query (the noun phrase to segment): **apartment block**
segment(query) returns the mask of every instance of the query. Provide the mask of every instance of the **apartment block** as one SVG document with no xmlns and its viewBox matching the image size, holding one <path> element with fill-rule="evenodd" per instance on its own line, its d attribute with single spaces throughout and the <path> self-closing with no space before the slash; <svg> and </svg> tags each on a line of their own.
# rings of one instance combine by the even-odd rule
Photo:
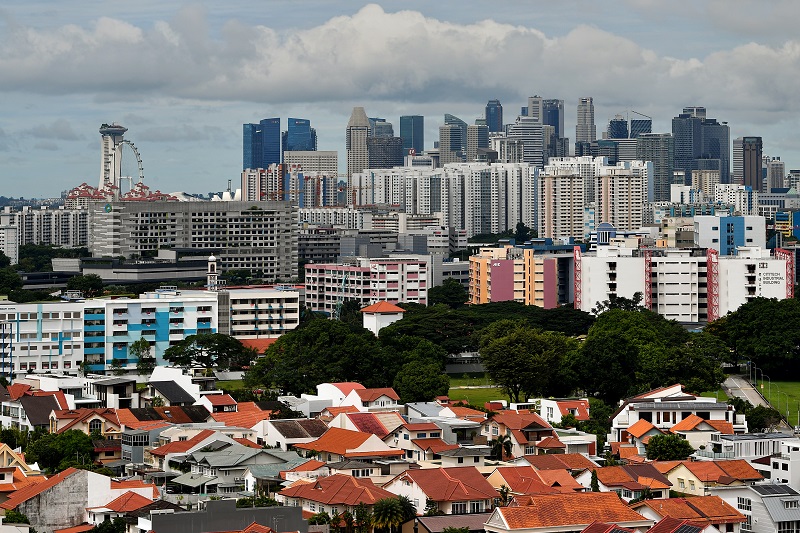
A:
<svg viewBox="0 0 800 533">
<path fill-rule="evenodd" d="M 74 248 L 88 245 L 88 222 L 89 214 L 86 209 L 50 209 L 43 207 L 38 209 L 28 206 L 24 206 L 16 212 L 11 207 L 5 206 L 0 214 L 0 227 L 15 227 L 14 235 L 19 245 L 32 244 L 42 244 Z M 8 239 L 12 236 L 7 234 Z"/>
</svg>

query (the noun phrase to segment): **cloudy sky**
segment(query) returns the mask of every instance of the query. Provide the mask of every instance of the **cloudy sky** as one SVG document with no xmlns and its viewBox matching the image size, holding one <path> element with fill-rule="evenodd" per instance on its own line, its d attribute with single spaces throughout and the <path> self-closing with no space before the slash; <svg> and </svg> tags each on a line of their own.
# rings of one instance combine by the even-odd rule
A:
<svg viewBox="0 0 800 533">
<path fill-rule="evenodd" d="M 487 99 L 500 98 L 508 123 L 529 95 L 565 99 L 567 133 L 573 141 L 577 98 L 594 96 L 598 135 L 612 115 L 631 109 L 654 117 L 654 131 L 670 131 L 671 118 L 685 105 L 706 105 L 709 115 L 731 124 L 731 136 L 763 135 L 765 154 L 780 156 L 790 168 L 800 168 L 799 132 L 800 40 L 796 32 L 800 3 L 793 0 L 614 0 L 604 2 L 571 0 L 403 0 L 369 4 L 347 0 L 232 0 L 181 4 L 163 0 L 120 1 L 40 0 L 10 2 L 0 9 L 0 195 L 50 197 L 83 182 L 97 184 L 100 171 L 99 124 L 112 121 L 123 124 L 143 157 L 146 182 L 155 190 L 199 192 L 218 191 L 240 178 L 242 123 L 278 116 L 309 118 L 318 132 L 320 150 L 339 150 L 341 167 L 344 161 L 344 130 L 353 105 L 365 106 L 368 115 L 388 118 L 399 132 L 400 114 L 426 115 L 426 147 L 432 146 L 446 111 L 471 122 L 482 115 Z"/>
</svg>

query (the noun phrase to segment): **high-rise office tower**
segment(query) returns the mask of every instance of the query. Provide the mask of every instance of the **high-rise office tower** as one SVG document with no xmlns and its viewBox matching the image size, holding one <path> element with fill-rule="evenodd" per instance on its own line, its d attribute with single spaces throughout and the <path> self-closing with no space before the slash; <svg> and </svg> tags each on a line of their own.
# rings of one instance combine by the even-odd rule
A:
<svg viewBox="0 0 800 533">
<path fill-rule="evenodd" d="M 512 161 L 529 163 L 535 166 L 542 167 L 545 161 L 544 144 L 544 126 L 533 117 L 519 116 L 514 124 L 509 125 L 507 129 L 507 139 L 516 140 L 522 144 L 521 157 L 518 161 Z"/>
<path fill-rule="evenodd" d="M 445 125 L 453 125 L 457 126 L 460 130 L 461 138 L 461 149 L 462 155 L 466 150 L 467 123 L 456 116 L 450 114 L 444 114 L 444 121 Z"/>
<path fill-rule="evenodd" d="M 422 153 L 424 149 L 424 117 L 419 115 L 400 116 L 400 136 L 403 140 L 403 149 L 406 154 L 412 149 L 418 154 Z"/>
<path fill-rule="evenodd" d="M 607 139 L 627 139 L 629 134 L 628 129 L 628 122 L 622 115 L 615 115 L 615 117 L 609 121 L 607 129 Z"/>
<path fill-rule="evenodd" d="M 564 138 L 565 133 L 564 124 L 564 101 L 557 99 L 544 99 L 542 102 L 542 120 L 543 124 L 553 126 L 556 138 L 560 139 Z"/>
<path fill-rule="evenodd" d="M 733 140 L 733 152 L 731 174 L 731 183 L 736 184 L 743 184 L 743 137 L 740 137 Z"/>
<path fill-rule="evenodd" d="M 524 116 L 534 119 L 538 123 L 542 123 L 543 117 L 543 98 L 537 95 L 536 96 L 528 97 L 527 106 L 527 110 Z"/>
<path fill-rule="evenodd" d="M 637 159 L 644 161 L 649 161 L 653 163 L 653 176 L 649 177 L 648 196 L 650 201 L 658 202 L 670 200 L 670 187 L 673 181 L 674 141 L 672 134 L 666 133 L 647 133 L 640 135 L 637 139 Z"/>
<path fill-rule="evenodd" d="M 730 163 L 730 132 L 727 123 L 721 123 L 712 118 L 708 118 L 705 107 L 693 106 L 684 108 L 682 113 L 672 119 L 672 130 L 675 146 L 674 169 L 683 171 L 687 181 L 691 175 L 691 170 L 719 170 L 721 182 L 725 184 L 729 183 Z"/>
<path fill-rule="evenodd" d="M 652 129 L 652 119 L 631 119 L 630 122 L 630 131 L 629 138 L 636 138 L 643 134 L 647 133 L 651 133 Z"/>
<path fill-rule="evenodd" d="M 479 147 L 480 148 L 488 148 L 489 144 L 489 130 L 487 125 L 468 125 L 467 130 L 467 137 L 466 162 L 472 162 L 476 160 Z"/>
<path fill-rule="evenodd" d="M 317 139 L 316 130 L 310 127 L 310 121 L 306 119 L 293 118 L 289 117 L 287 130 L 282 133 L 282 155 L 287 151 L 317 151 Z M 281 159 L 285 159 L 284 155 Z"/>
<path fill-rule="evenodd" d="M 439 157 L 440 165 L 443 166 L 448 163 L 463 162 L 465 158 L 465 152 L 461 149 L 465 143 L 462 139 L 462 131 L 459 125 L 455 124 L 445 124 L 439 128 Z"/>
<path fill-rule="evenodd" d="M 485 111 L 486 124 L 489 132 L 503 132 L 503 109 L 499 100 L 493 99 L 495 100 L 489 100 L 486 106 Z"/>
<path fill-rule="evenodd" d="M 281 160 L 281 139 L 280 118 L 271 118 L 262 120 L 257 124 L 243 124 L 243 169 L 267 168 L 272 164 L 279 164 Z"/>
<path fill-rule="evenodd" d="M 596 140 L 596 128 L 594 118 L 593 97 L 587 97 L 585 98 L 580 98 L 577 108 L 576 143 L 592 142 Z"/>
<path fill-rule="evenodd" d="M 369 167 L 369 154 L 367 146 L 367 140 L 369 136 L 369 121 L 367 116 L 363 107 L 354 107 L 346 129 L 347 171 L 347 182 L 348 188 L 346 201 L 348 205 L 353 203 L 351 181 L 352 183 L 352 174 L 360 172 Z"/>
<path fill-rule="evenodd" d="M 767 163 L 767 177 L 766 179 L 768 190 L 767 192 L 772 192 L 773 189 L 780 188 L 784 188 L 786 185 L 786 172 L 785 163 L 778 157 L 772 157 Z"/>
<path fill-rule="evenodd" d="M 370 133 L 370 137 L 393 137 L 394 135 L 393 125 L 385 120 L 384 118 L 369 118 Z"/>
<path fill-rule="evenodd" d="M 403 165 L 404 161 L 403 142 L 400 137 L 374 136 L 367 139 L 367 147 L 368 153 L 369 169 L 385 169 Z"/>
<path fill-rule="evenodd" d="M 763 191 L 762 159 L 763 155 L 762 150 L 762 138 L 753 136 L 751 137 L 742 137 L 742 144 L 743 166 L 743 185 L 751 187 L 753 191 L 759 192 Z"/>
</svg>

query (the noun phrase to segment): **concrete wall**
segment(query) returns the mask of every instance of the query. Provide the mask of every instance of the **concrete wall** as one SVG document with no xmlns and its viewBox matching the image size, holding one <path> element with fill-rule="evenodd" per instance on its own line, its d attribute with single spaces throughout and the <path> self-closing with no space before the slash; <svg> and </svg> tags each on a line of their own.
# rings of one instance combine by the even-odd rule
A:
<svg viewBox="0 0 800 533">
<path fill-rule="evenodd" d="M 41 533 L 49 533 L 53 530 L 75 526 L 84 522 L 86 514 L 89 472 L 84 470 L 78 470 L 53 487 L 19 505 L 16 509 L 30 518 L 31 526 Z"/>
<path fill-rule="evenodd" d="M 302 518 L 302 509 L 298 507 L 236 508 L 235 499 L 208 501 L 204 510 L 199 511 L 173 514 L 160 514 L 152 515 L 152 528 L 155 533 L 198 533 L 208 531 L 221 531 L 242 530 L 254 522 L 270 527 L 279 531 L 297 531 L 301 533 L 307 533 L 308 529 L 307 521 Z"/>
</svg>

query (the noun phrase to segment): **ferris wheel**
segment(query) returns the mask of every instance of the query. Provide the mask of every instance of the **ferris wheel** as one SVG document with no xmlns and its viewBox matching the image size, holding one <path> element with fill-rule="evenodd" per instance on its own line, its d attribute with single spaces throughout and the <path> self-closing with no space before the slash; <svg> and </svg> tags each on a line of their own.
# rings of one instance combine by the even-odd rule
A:
<svg viewBox="0 0 800 533">
<path fill-rule="evenodd" d="M 120 173 L 118 186 L 121 187 L 123 179 L 128 181 L 128 192 L 133 188 L 134 173 L 138 174 L 138 183 L 142 183 L 144 180 L 143 163 L 139 152 L 135 145 L 131 140 L 123 139 L 117 146 L 117 151 L 120 158 Z M 126 168 L 128 165 L 123 166 L 123 162 L 127 160 L 123 156 L 123 147 L 127 145 L 134 156 L 136 168 Z"/>
</svg>

